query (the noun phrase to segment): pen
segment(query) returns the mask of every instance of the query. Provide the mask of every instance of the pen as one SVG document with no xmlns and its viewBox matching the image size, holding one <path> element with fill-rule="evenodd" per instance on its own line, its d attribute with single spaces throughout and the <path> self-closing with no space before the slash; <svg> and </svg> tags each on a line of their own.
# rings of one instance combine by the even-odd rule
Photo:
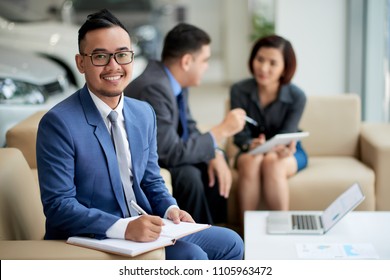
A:
<svg viewBox="0 0 390 280">
<path fill-rule="evenodd" d="M 132 207 L 141 215 L 149 215 L 133 200 L 131 200 L 130 205 L 131 203 L 131 207 Z"/>
<path fill-rule="evenodd" d="M 253 119 L 247 116 L 245 116 L 245 118 L 246 122 L 250 123 L 255 126 L 259 126 L 258 125 L 257 121 L 256 121 Z"/>
</svg>

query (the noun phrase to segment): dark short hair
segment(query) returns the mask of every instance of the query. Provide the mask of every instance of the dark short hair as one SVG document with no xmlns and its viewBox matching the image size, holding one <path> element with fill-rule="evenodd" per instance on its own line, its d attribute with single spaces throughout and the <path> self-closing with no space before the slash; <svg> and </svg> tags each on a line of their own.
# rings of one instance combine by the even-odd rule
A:
<svg viewBox="0 0 390 280">
<path fill-rule="evenodd" d="M 253 47 L 248 61 L 248 65 L 251 73 L 254 74 L 253 65 L 253 60 L 255 59 L 256 55 L 260 48 L 264 47 L 271 48 L 276 48 L 281 50 L 283 56 L 285 69 L 280 79 L 280 84 L 286 84 L 290 82 L 294 75 L 296 70 L 296 58 L 295 53 L 291 44 L 289 41 L 280 36 L 275 35 L 271 35 L 266 37 L 261 38 L 256 41 Z"/>
<path fill-rule="evenodd" d="M 164 61 L 168 59 L 177 58 L 181 57 L 188 53 L 194 53 L 200 50 L 203 46 L 211 43 L 211 39 L 208 34 L 204 31 L 192 25 L 185 23 L 180 23 L 167 33 L 165 38 L 162 53 L 162 60 Z"/>
<path fill-rule="evenodd" d="M 125 30 L 129 35 L 128 31 L 121 22 L 110 12 L 106 9 L 103 9 L 95 13 L 88 15 L 86 20 L 82 26 L 80 28 L 78 32 L 78 41 L 79 51 L 81 51 L 80 48 L 80 43 L 85 37 L 88 32 L 93 30 L 118 26 Z"/>
</svg>

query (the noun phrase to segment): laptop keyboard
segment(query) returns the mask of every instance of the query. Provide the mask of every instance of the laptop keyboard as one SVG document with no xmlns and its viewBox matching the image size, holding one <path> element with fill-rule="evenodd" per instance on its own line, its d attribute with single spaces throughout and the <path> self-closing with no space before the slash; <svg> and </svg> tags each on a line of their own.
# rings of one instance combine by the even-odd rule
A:
<svg viewBox="0 0 390 280">
<path fill-rule="evenodd" d="M 292 221 L 293 229 L 306 230 L 314 230 L 318 229 L 318 225 L 317 223 L 316 216 L 312 215 L 292 215 Z"/>
</svg>

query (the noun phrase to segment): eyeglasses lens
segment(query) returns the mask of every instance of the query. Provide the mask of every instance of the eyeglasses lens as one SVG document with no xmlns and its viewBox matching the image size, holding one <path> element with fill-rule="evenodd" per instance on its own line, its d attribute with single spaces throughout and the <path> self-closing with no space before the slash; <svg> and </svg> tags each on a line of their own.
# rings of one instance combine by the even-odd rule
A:
<svg viewBox="0 0 390 280">
<path fill-rule="evenodd" d="M 115 60 L 118 64 L 122 65 L 131 63 L 133 61 L 134 53 L 130 51 L 124 51 L 122 52 L 118 52 L 113 54 L 105 53 L 99 53 L 93 54 L 91 55 L 92 63 L 96 66 L 104 66 L 108 64 L 113 55 Z"/>
</svg>

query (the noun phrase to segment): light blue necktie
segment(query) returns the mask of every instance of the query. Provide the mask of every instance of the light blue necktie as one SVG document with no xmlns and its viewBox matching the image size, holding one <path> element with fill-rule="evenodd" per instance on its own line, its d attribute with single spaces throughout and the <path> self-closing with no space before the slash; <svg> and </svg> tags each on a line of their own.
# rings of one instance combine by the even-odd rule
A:
<svg viewBox="0 0 390 280">
<path fill-rule="evenodd" d="M 126 157 L 127 150 L 125 148 L 124 142 L 122 136 L 119 126 L 117 122 L 118 114 L 116 111 L 110 111 L 112 112 L 107 116 L 111 123 L 111 128 L 112 136 L 115 148 L 117 159 L 119 167 L 121 179 L 127 205 L 128 211 L 131 216 L 137 216 L 139 215 L 136 210 L 131 207 L 131 200 L 135 200 L 133 201 L 136 202 L 134 191 L 132 185 L 133 180 L 132 179 L 131 169 L 130 171 Z"/>
</svg>

